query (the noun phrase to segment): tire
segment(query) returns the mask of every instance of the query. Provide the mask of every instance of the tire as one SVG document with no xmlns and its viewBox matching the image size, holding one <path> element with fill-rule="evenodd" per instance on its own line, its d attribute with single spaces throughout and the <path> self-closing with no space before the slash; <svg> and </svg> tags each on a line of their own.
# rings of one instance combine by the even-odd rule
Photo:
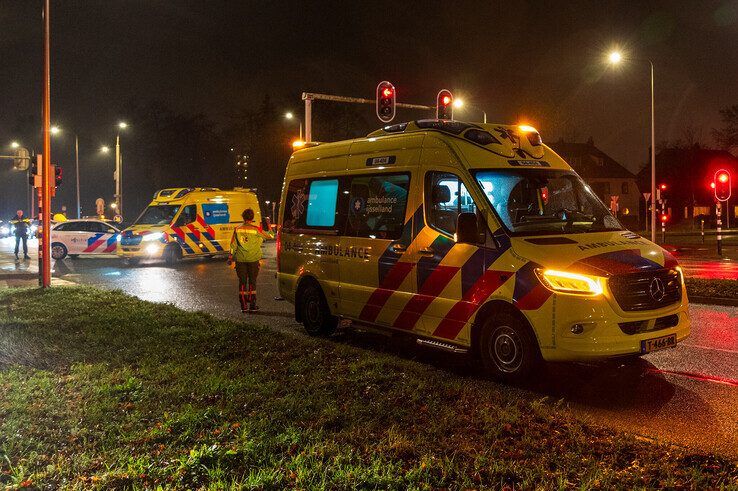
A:
<svg viewBox="0 0 738 491">
<path fill-rule="evenodd" d="M 502 312 L 488 319 L 484 325 L 480 339 L 480 354 L 486 373 L 497 380 L 507 382 L 519 382 L 525 380 L 539 367 L 542 360 L 538 343 L 529 325 L 511 313 Z"/>
<path fill-rule="evenodd" d="M 163 256 L 165 261 L 167 265 L 173 265 L 177 263 L 182 257 L 182 250 L 180 246 L 173 243 L 166 246 Z"/>
<path fill-rule="evenodd" d="M 56 242 L 51 244 L 51 257 L 56 260 L 63 260 L 67 255 L 68 251 L 65 245 L 61 243 Z"/>
<path fill-rule="evenodd" d="M 312 336 L 329 336 L 336 330 L 338 319 L 331 314 L 329 307 L 321 288 L 315 281 L 308 281 L 310 282 L 298 290 L 300 317 L 307 333 Z"/>
<path fill-rule="evenodd" d="M 123 262 L 124 266 L 129 267 L 134 267 L 138 264 L 140 260 L 139 258 L 131 257 L 132 258 L 127 258 L 123 259 Z"/>
</svg>

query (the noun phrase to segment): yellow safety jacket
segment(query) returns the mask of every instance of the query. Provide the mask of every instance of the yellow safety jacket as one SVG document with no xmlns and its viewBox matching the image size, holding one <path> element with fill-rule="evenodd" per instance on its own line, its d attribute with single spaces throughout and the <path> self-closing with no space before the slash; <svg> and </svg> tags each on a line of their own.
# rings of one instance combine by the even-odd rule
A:
<svg viewBox="0 0 738 491">
<path fill-rule="evenodd" d="M 264 239 L 273 237 L 271 233 L 265 232 L 262 227 L 255 224 L 252 220 L 251 222 L 246 222 L 235 229 L 231 242 L 230 251 L 233 258 L 236 262 L 251 262 L 258 261 L 262 256 L 262 252 L 261 247 Z"/>
</svg>

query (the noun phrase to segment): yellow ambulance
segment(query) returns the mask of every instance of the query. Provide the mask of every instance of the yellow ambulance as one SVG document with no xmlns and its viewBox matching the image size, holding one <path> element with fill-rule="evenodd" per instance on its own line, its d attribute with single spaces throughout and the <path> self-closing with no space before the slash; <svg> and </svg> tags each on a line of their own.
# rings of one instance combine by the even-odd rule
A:
<svg viewBox="0 0 738 491">
<path fill-rule="evenodd" d="M 294 152 L 288 163 L 282 198 L 278 242 L 278 282 L 281 295 L 295 304 L 295 315 L 311 335 L 329 335 L 338 325 L 359 324 L 404 332 L 414 336 L 419 344 L 454 352 L 469 352 L 479 357 L 490 374 L 509 381 L 527 376 L 540 360 L 559 361 L 638 356 L 659 349 L 672 347 L 689 335 L 688 302 L 681 269 L 668 251 L 625 229 L 570 166 L 542 142 L 540 134 L 532 127 L 436 120 L 421 120 L 388 126 L 360 139 L 308 146 Z"/>
<path fill-rule="evenodd" d="M 127 228 L 118 236 L 117 255 L 130 263 L 135 263 L 141 259 L 162 259 L 171 264 L 184 257 L 228 255 L 233 230 L 242 222 L 242 212 L 247 208 L 254 209 L 256 222 L 261 223 L 261 215 L 257 195 L 249 189 L 238 188 L 231 190 L 222 190 L 215 188 L 171 188 L 157 191 L 152 201 L 131 226 Z"/>
</svg>

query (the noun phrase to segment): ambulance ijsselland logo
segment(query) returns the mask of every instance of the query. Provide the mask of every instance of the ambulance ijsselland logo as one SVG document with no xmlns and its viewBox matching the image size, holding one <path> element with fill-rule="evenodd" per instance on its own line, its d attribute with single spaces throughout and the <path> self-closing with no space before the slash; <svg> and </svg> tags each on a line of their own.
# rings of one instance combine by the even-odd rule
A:
<svg viewBox="0 0 738 491">
<path fill-rule="evenodd" d="M 291 212 L 293 219 L 298 220 L 304 212 L 305 208 L 304 204 L 307 199 L 307 196 L 302 188 L 293 196 L 292 201 Z"/>
</svg>

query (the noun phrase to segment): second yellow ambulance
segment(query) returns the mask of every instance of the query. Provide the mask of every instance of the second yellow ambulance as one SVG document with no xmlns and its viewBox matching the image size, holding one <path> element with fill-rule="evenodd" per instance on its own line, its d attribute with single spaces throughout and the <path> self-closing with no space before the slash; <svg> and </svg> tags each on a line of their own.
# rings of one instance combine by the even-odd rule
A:
<svg viewBox="0 0 738 491">
<path fill-rule="evenodd" d="M 331 334 L 340 320 L 404 332 L 415 336 L 420 344 L 456 352 L 468 351 L 480 357 L 489 373 L 507 381 L 527 376 L 540 360 L 588 360 L 612 357 L 632 357 L 675 345 L 689 335 L 688 302 L 681 269 L 668 251 L 625 229 L 565 161 L 542 143 L 539 133 L 532 127 L 423 120 L 384 127 L 365 138 L 312 146 L 296 151 L 289 160 L 282 197 L 278 243 L 278 281 L 281 295 L 295 304 L 295 314 L 311 335 Z"/>
<path fill-rule="evenodd" d="M 169 263 L 173 263 L 184 257 L 212 256 L 228 254 L 233 231 L 237 225 L 243 221 L 241 215 L 246 208 L 254 209 L 256 222 L 261 224 L 261 215 L 257 195 L 248 189 L 221 190 L 214 188 L 170 188 L 156 192 L 153 200 L 132 225 L 124 230 L 118 237 L 117 255 L 132 264 L 141 259 L 163 259 Z"/>
</svg>

